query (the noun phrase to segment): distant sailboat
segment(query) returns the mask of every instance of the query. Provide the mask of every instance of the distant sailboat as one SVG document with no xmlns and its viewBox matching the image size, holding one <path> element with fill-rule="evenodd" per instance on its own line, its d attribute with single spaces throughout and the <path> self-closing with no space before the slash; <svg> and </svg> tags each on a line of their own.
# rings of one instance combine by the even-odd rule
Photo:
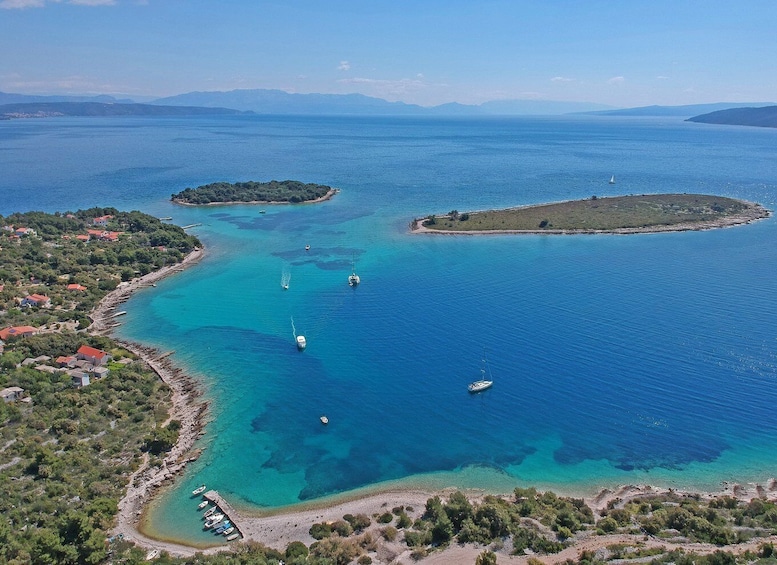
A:
<svg viewBox="0 0 777 565">
<path fill-rule="evenodd" d="M 486 357 L 484 349 L 483 360 L 483 365 L 480 371 L 481 373 L 481 378 L 473 382 L 468 385 L 468 391 L 471 393 L 477 393 L 485 390 L 489 388 L 493 385 L 493 377 L 491 376 L 490 367 L 488 367 Z M 488 379 L 486 376 L 486 371 L 488 369 Z"/>
<path fill-rule="evenodd" d="M 352 287 L 356 287 L 359 283 L 360 285 L 360 277 L 355 272 L 355 263 L 356 262 L 352 261 L 352 273 L 348 278 L 348 284 Z"/>
<path fill-rule="evenodd" d="M 616 176 L 612 175 L 610 181 L 609 179 L 609 184 L 615 184 L 615 177 Z"/>
</svg>

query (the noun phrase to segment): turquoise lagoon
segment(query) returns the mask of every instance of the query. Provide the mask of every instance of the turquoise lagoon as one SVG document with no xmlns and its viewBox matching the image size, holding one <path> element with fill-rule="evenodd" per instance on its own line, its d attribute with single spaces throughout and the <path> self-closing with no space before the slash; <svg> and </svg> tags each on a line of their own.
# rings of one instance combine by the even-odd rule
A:
<svg viewBox="0 0 777 565">
<path fill-rule="evenodd" d="M 201 533 L 191 489 L 203 482 L 245 509 L 269 510 L 395 487 L 469 487 L 501 492 L 532 485 L 568 493 L 587 493 L 625 483 L 648 483 L 681 488 L 718 489 L 721 481 L 766 481 L 777 469 L 777 418 L 774 413 L 777 372 L 777 223 L 772 219 L 724 230 L 630 236 L 427 236 L 408 233 L 409 220 L 422 215 L 609 195 L 657 192 L 701 192 L 748 199 L 776 208 L 777 130 L 700 125 L 675 120 L 578 117 L 470 119 L 233 117 L 213 119 L 48 119 L 4 122 L 0 213 L 30 209 L 62 210 L 97 205 L 137 208 L 194 228 L 208 250 L 203 262 L 133 296 L 119 336 L 175 352 L 172 359 L 200 381 L 211 406 L 201 457 L 154 506 L 146 526 L 157 536 L 203 544 L 212 538 Z M 178 207 L 166 202 L 171 193 L 209 181 L 289 179 L 328 184 L 342 189 L 334 199 L 317 205 Z M 470 396 L 465 386 L 477 377 L 485 348 L 495 383 L 490 391 Z M 354 290 L 346 284 L 353 260 L 363 283 Z M 309 347 L 301 354 L 294 346 L 293 330 L 305 334 Z M 283 272 L 291 275 L 289 291 L 280 288 Z"/>
</svg>

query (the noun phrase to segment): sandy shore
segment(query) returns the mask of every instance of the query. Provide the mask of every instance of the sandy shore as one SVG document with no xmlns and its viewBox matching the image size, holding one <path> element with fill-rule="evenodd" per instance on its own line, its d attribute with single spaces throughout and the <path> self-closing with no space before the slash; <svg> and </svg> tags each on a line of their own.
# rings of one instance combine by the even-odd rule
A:
<svg viewBox="0 0 777 565">
<path fill-rule="evenodd" d="M 135 343 L 119 341 L 121 345 L 143 359 L 172 390 L 170 419 L 178 419 L 182 424 L 178 442 L 166 457 L 161 467 L 149 468 L 147 458 L 130 479 L 126 494 L 118 506 L 119 510 L 112 535 L 118 534 L 144 548 L 163 550 L 175 556 L 192 556 L 197 552 L 214 553 L 228 549 L 227 545 L 204 549 L 153 539 L 141 533 L 138 528 L 144 509 L 159 490 L 171 484 L 188 463 L 196 459 L 195 442 L 201 433 L 208 408 L 193 380 L 170 362 L 167 354 Z M 403 505 L 411 519 L 420 517 L 429 498 L 437 494 L 444 499 L 455 489 L 439 491 L 409 490 L 392 490 L 345 501 L 263 515 L 250 514 L 230 508 L 230 518 L 237 524 L 244 539 L 257 541 L 282 551 L 292 541 L 300 541 L 308 545 L 315 541 L 308 532 L 314 523 L 339 521 L 346 514 L 374 516 Z M 618 543 L 683 550 L 687 552 L 709 553 L 720 549 L 737 553 L 755 549 L 765 541 L 777 542 L 777 538 L 760 538 L 750 543 L 721 547 L 708 544 L 674 543 L 643 536 L 620 534 L 597 536 L 589 531 L 578 535 L 571 546 L 558 554 L 533 556 L 548 564 L 576 558 L 584 551 L 606 551 L 606 546 Z M 203 250 L 195 250 L 182 263 L 159 270 L 118 288 L 106 296 L 93 313 L 92 332 L 105 335 L 110 333 L 113 321 L 110 317 L 114 308 L 129 298 L 133 292 L 194 264 L 202 258 Z M 628 485 L 613 490 L 603 489 L 595 496 L 585 499 L 595 514 L 614 500 L 621 504 L 640 497 L 670 492 L 662 488 Z M 379 534 L 383 526 L 374 522 L 368 530 L 378 542 L 372 562 L 376 564 L 412 563 L 411 551 L 400 538 L 390 543 Z M 489 548 L 468 544 L 451 546 L 421 559 L 418 563 L 429 565 L 472 563 L 481 552 Z M 725 494 L 744 500 L 755 498 L 777 499 L 777 480 L 769 479 L 764 485 L 723 485 L 721 492 L 701 494 L 708 498 Z M 507 548 L 495 549 L 499 563 L 526 563 L 530 556 L 510 556 Z M 477 502 L 484 496 L 481 491 L 465 491 L 470 499 Z"/>
</svg>

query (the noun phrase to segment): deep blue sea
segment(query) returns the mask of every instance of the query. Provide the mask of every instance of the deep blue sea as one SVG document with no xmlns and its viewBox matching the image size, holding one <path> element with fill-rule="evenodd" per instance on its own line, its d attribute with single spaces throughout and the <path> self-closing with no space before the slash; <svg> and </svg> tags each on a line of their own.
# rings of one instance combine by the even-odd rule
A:
<svg viewBox="0 0 777 565">
<path fill-rule="evenodd" d="M 624 483 L 648 483 L 681 488 L 717 489 L 722 481 L 764 481 L 777 473 L 777 219 L 716 231 L 622 236 L 426 236 L 407 233 L 413 217 L 608 195 L 667 192 L 697 192 L 741 198 L 777 208 L 777 129 L 700 125 L 675 119 L 592 117 L 446 119 L 317 117 L 221 117 L 176 119 L 64 118 L 0 121 L 0 214 L 29 210 L 63 211 L 99 205 L 141 210 L 193 228 L 206 245 L 207 257 L 197 266 L 136 294 L 126 305 L 127 315 L 118 335 L 174 352 L 173 359 L 200 380 L 212 407 L 200 458 L 155 506 L 147 525 L 158 536 L 204 543 L 189 492 L 202 482 L 244 508 L 275 508 L 390 486 L 477 487 L 500 492 L 531 485 L 568 493 L 586 493 Z M 342 190 L 334 199 L 317 205 L 180 208 L 167 202 L 171 193 L 210 182 L 273 179 L 323 183 Z M 466 384 L 478 377 L 484 349 L 496 384 L 479 395 L 468 394 Z M 363 283 L 354 290 L 346 283 L 353 261 Z M 305 334 L 309 345 L 302 354 L 295 349 L 294 332 Z M 288 291 L 280 287 L 284 272 L 291 277 Z"/>
</svg>

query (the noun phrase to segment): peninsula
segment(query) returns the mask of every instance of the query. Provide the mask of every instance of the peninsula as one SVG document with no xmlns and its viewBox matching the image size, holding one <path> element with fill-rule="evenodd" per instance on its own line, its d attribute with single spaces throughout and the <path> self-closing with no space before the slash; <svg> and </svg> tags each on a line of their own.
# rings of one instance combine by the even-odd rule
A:
<svg viewBox="0 0 777 565">
<path fill-rule="evenodd" d="M 171 201 L 175 203 L 189 205 L 244 204 L 258 204 L 305 203 L 320 202 L 330 198 L 338 191 L 330 186 L 291 180 L 277 181 L 273 180 L 268 182 L 260 182 L 252 181 L 232 183 L 224 182 L 218 182 L 200 186 L 194 189 L 188 188 L 171 196 Z"/>
<path fill-rule="evenodd" d="M 725 197 L 695 194 L 653 194 L 610 197 L 593 196 L 589 199 L 495 210 L 460 213 L 455 209 L 443 216 L 432 215 L 411 221 L 411 231 L 418 233 L 446 233 L 469 234 L 496 233 L 552 234 L 588 234 L 603 233 L 624 234 L 675 231 L 704 230 L 743 224 L 767 217 L 772 213 L 759 204 Z"/>
</svg>

